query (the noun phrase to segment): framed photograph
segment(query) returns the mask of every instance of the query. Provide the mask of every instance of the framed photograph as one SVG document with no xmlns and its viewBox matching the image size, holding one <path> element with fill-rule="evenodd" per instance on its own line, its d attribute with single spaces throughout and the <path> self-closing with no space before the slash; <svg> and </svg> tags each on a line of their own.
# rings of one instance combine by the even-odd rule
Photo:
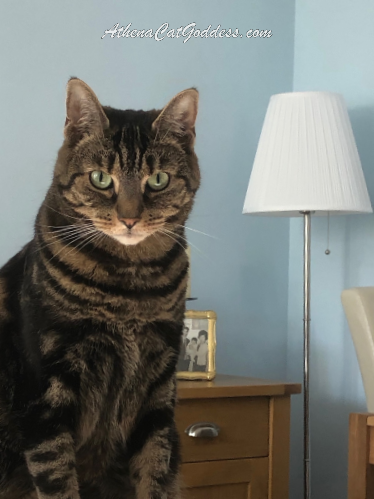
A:
<svg viewBox="0 0 374 499">
<path fill-rule="evenodd" d="M 180 379 L 212 380 L 215 376 L 216 372 L 215 363 L 216 341 L 216 313 L 212 311 L 189 311 L 185 313 L 184 327 L 182 339 L 181 351 L 177 368 L 177 378 Z"/>
</svg>

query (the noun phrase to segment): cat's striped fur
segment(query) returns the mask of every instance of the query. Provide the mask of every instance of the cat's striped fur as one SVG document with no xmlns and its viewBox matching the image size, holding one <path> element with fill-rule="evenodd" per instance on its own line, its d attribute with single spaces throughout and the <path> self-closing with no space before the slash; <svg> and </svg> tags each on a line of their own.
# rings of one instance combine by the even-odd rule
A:
<svg viewBox="0 0 374 499">
<path fill-rule="evenodd" d="M 193 148 L 194 126 L 197 110 L 197 92 L 192 89 L 180 93 L 161 111 L 120 111 L 101 106 L 92 90 L 80 80 L 72 79 L 68 84 L 65 142 L 59 152 L 52 184 L 37 216 L 34 239 L 0 270 L 0 499 L 177 499 L 179 495 L 178 474 L 179 453 L 174 418 L 176 397 L 175 372 L 183 323 L 188 264 L 185 251 L 184 226 L 199 185 L 199 168 Z M 108 173 L 113 177 L 113 187 L 99 191 L 88 180 L 93 169 Z M 158 170 L 170 175 L 169 185 L 160 192 L 150 191 L 145 181 Z M 123 224 L 129 219 L 136 220 L 136 226 L 128 228 Z"/>
</svg>

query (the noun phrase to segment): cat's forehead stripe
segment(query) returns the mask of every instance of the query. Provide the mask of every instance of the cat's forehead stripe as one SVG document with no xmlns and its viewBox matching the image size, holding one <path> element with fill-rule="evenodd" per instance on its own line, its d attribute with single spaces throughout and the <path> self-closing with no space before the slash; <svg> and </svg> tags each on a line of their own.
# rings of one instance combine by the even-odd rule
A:
<svg viewBox="0 0 374 499">
<path fill-rule="evenodd" d="M 125 124 L 122 129 L 116 132 L 112 137 L 113 147 L 119 159 L 119 166 L 122 171 L 141 171 L 143 160 L 144 155 L 146 152 L 149 144 L 149 140 L 147 136 L 140 128 L 140 127 L 133 124 Z M 109 172 L 113 172 L 114 162 L 109 165 Z"/>
<path fill-rule="evenodd" d="M 111 153 L 108 157 L 108 162 L 107 167 L 108 173 L 112 173 L 115 164 L 116 158 L 116 153 L 112 152 Z"/>
</svg>

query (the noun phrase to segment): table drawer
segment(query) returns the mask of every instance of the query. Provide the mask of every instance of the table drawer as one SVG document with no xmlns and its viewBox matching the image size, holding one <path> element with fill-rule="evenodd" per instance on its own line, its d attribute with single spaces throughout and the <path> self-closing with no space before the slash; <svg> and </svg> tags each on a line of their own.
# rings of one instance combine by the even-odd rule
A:
<svg viewBox="0 0 374 499">
<path fill-rule="evenodd" d="M 179 401 L 176 412 L 176 421 L 181 440 L 183 462 L 195 462 L 246 458 L 255 457 L 263 457 L 269 455 L 269 403 L 266 397 L 250 397 L 242 398 L 192 399 Z M 217 436 L 212 438 L 188 436 L 185 431 L 190 425 L 201 422 L 212 423 L 220 428 Z"/>
<path fill-rule="evenodd" d="M 181 470 L 183 492 L 182 497 L 185 499 L 226 499 L 230 498 L 237 499 L 268 499 L 269 465 L 269 460 L 266 458 L 245 459 L 221 461 L 214 461 L 194 463 L 186 463 L 182 465 Z"/>
</svg>

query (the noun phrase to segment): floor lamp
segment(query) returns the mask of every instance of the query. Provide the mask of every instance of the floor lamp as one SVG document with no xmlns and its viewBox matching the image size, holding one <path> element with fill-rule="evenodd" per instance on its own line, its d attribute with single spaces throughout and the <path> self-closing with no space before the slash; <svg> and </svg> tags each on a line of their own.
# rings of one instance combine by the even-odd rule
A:
<svg viewBox="0 0 374 499">
<path fill-rule="evenodd" d="M 279 216 L 304 216 L 304 404 L 304 499 L 310 499 L 310 479 L 309 384 L 310 304 L 310 267 L 311 215 L 320 215 L 359 213 L 371 213 L 372 209 L 356 145 L 344 100 L 341 95 L 328 92 L 292 92 L 272 96 L 266 114 L 250 178 L 243 210 L 243 214 Z"/>
</svg>

